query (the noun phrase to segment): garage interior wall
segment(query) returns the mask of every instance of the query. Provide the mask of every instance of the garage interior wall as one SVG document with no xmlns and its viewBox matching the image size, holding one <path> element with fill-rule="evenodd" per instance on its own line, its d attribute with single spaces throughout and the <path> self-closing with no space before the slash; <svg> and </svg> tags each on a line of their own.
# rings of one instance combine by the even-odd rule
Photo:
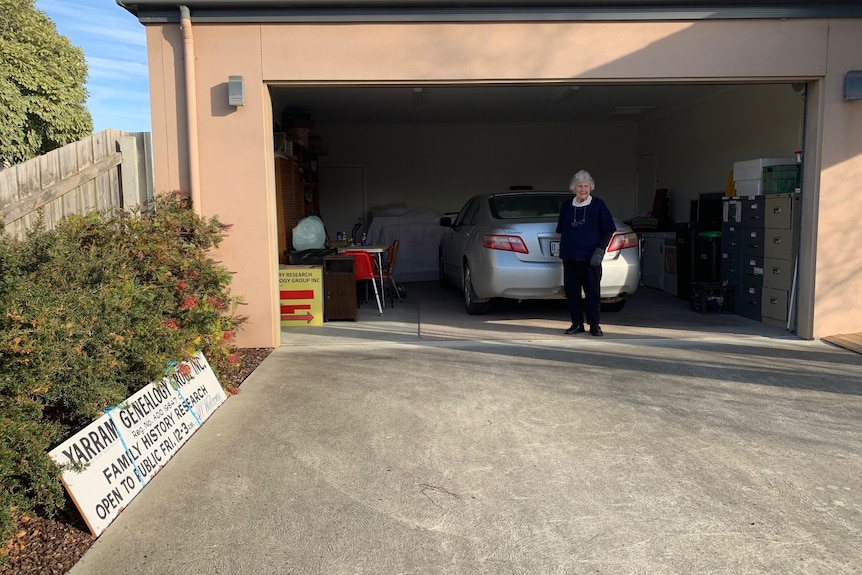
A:
<svg viewBox="0 0 862 575">
<path fill-rule="evenodd" d="M 531 185 L 534 189 L 566 190 L 571 177 L 579 169 L 588 169 L 597 181 L 596 194 L 606 200 L 612 212 L 622 220 L 636 216 L 636 153 L 649 150 L 657 153 L 659 186 L 670 190 L 672 220 L 688 223 L 690 200 L 696 200 L 700 193 L 723 192 L 734 161 L 765 157 L 791 157 L 801 148 L 803 97 L 788 84 L 727 87 L 710 99 L 658 119 L 641 123 L 579 123 L 408 125 L 324 125 L 314 131 L 327 142 L 328 154 L 319 158 L 321 167 L 359 165 L 365 167 L 368 206 L 395 206 L 446 213 L 458 211 L 468 197 L 476 193 L 503 191 L 514 185 Z M 351 229 L 353 222 L 327 222 L 328 229 Z M 321 197 L 329 191 L 322 187 Z"/>
<path fill-rule="evenodd" d="M 483 125 L 470 124 L 375 126 L 329 126 L 318 130 L 328 144 L 329 155 L 320 157 L 320 166 L 362 164 L 366 171 L 368 207 L 402 204 L 411 209 L 423 209 L 442 213 L 457 212 L 469 197 L 477 193 L 506 191 L 512 185 L 529 185 L 538 190 L 567 190 L 572 175 L 579 169 L 589 170 L 597 181 L 596 194 L 607 201 L 612 211 L 620 217 L 631 217 L 634 207 L 636 125 L 588 124 L 505 124 Z M 350 229 L 349 224 L 336 222 L 330 229 Z M 321 188 L 321 196 L 328 190 Z"/>
<path fill-rule="evenodd" d="M 690 107 L 638 126 L 638 151 L 656 151 L 658 186 L 670 189 L 671 217 L 678 222 L 687 222 L 689 218 L 689 201 L 697 199 L 699 193 L 724 192 L 734 162 L 759 158 L 793 158 L 796 150 L 802 150 L 802 127 L 804 115 L 804 97 L 789 84 L 735 86 L 709 100 L 693 103 Z"/>
<path fill-rule="evenodd" d="M 272 112 L 266 82 L 469 82 L 580 79 L 597 82 L 627 79 L 646 81 L 728 80 L 759 81 L 825 78 L 823 136 L 821 187 L 821 218 L 844 223 L 859 216 L 858 185 L 862 154 L 862 109 L 841 99 L 840 82 L 847 69 L 862 69 L 862 22 L 819 20 L 746 21 L 459 24 L 317 25 L 203 24 L 194 26 L 198 137 L 202 143 L 200 169 L 204 214 L 217 214 L 236 224 L 221 249 L 225 265 L 235 272 L 233 289 L 245 297 L 250 321 L 239 342 L 246 347 L 278 345 L 277 311 L 278 301 L 272 175 Z M 156 182 L 184 188 L 184 167 L 188 161 L 181 119 L 184 102 L 181 38 L 176 24 L 152 24 L 147 32 L 153 104 L 153 144 L 156 151 Z M 621 135 L 632 153 L 627 167 L 614 171 L 602 156 L 594 167 L 600 188 L 607 190 L 615 210 L 625 210 L 624 188 L 634 185 L 635 154 L 651 137 L 682 149 L 686 134 L 665 131 L 658 120 L 652 135 L 625 129 Z M 862 276 L 862 255 L 847 259 L 846 238 L 817 233 L 817 289 L 836 279 Z M 511 180 L 521 172 L 503 173 L 492 185 L 565 183 L 578 164 L 551 145 L 528 153 L 540 174 L 546 157 L 556 157 L 561 167 L 547 167 L 548 182 Z M 817 298 L 814 337 L 862 329 L 862 309 L 838 310 Z M 244 75 L 247 105 L 235 109 L 226 105 L 228 75 Z M 694 179 L 683 170 L 674 173 L 662 162 L 658 173 L 687 188 Z M 397 195 L 394 184 L 380 183 L 381 197 L 369 197 L 369 206 Z M 590 132 L 605 152 L 616 153 L 601 136 L 603 125 Z M 556 140 L 563 136 L 535 130 L 527 138 Z M 494 155 L 470 149 L 477 162 L 492 163 Z M 450 131 L 442 130 L 432 136 L 442 143 L 456 141 Z M 432 206 L 449 211 L 457 194 Z M 727 177 L 728 165 L 713 168 L 719 181 Z M 431 171 L 444 175 L 448 167 L 442 162 Z M 513 150 L 536 142 L 512 142 Z M 369 175 L 369 188 L 379 186 Z"/>
</svg>

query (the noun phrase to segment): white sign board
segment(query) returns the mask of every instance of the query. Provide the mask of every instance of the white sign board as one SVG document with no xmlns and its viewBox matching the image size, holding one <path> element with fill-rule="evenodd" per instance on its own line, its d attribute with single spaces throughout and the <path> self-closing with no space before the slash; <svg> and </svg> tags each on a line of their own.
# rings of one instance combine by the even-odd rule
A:
<svg viewBox="0 0 862 575">
<path fill-rule="evenodd" d="M 51 451 L 48 455 L 57 463 L 64 466 L 73 464 L 80 469 L 66 468 L 62 475 L 62 481 L 94 536 L 98 536 L 104 530 L 215 410 L 226 400 L 226 395 L 203 354 L 199 352 L 191 361 L 179 364 L 174 374 L 160 381 L 149 384 L 119 405 L 105 410 L 104 415 Z"/>
</svg>

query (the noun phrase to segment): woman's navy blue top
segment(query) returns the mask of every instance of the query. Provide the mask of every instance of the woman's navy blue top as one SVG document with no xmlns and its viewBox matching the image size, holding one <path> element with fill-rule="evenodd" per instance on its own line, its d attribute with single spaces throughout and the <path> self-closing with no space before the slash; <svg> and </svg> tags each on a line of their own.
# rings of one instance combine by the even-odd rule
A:
<svg viewBox="0 0 862 575">
<path fill-rule="evenodd" d="M 575 207 L 572 200 L 566 200 L 561 207 L 556 231 L 561 234 L 560 255 L 561 260 L 584 261 L 589 261 L 597 247 L 606 249 L 613 233 L 617 230 L 611 214 L 604 201 L 592 195 L 591 203 L 583 207 Z"/>
</svg>

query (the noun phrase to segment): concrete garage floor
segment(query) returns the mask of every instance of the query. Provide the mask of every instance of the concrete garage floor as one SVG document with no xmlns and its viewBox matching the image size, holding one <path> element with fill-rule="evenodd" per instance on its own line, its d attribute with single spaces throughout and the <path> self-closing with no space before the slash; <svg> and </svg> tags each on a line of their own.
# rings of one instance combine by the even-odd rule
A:
<svg viewBox="0 0 862 575">
<path fill-rule="evenodd" d="M 374 305 L 363 305 L 360 321 L 289 330 L 285 342 L 246 380 L 239 395 L 230 398 L 95 543 L 71 574 L 428 574 L 708 574 L 859 574 L 862 545 L 862 356 L 822 342 L 801 340 L 783 331 L 733 316 L 702 316 L 688 312 L 686 302 L 644 290 L 619 316 L 605 315 L 605 338 L 561 335 L 568 323 L 560 306 L 530 305 L 473 318 L 462 313 L 457 294 L 408 285 L 408 299 L 378 316 Z"/>
<path fill-rule="evenodd" d="M 331 321 L 322 326 L 283 328 L 282 345 L 315 345 L 321 342 L 411 341 L 460 340 L 537 340 L 572 339 L 562 333 L 571 324 L 564 300 L 514 302 L 510 300 L 496 300 L 489 314 L 478 316 L 466 315 L 459 291 L 451 287 L 442 288 L 435 282 L 406 284 L 407 296 L 402 303 L 396 300 L 393 308 L 388 303 L 382 316 L 378 315 L 375 300 L 360 305 L 360 321 Z M 642 287 L 632 297 L 620 313 L 602 313 L 603 339 L 680 339 L 712 337 L 797 337 L 788 331 L 731 314 L 701 314 L 691 311 L 689 302 L 655 289 Z"/>
</svg>

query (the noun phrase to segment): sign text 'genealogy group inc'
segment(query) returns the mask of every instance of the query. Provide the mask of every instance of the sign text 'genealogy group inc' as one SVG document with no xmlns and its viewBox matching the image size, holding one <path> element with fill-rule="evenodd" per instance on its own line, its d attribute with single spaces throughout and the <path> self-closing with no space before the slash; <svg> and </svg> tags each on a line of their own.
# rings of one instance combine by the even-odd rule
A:
<svg viewBox="0 0 862 575">
<path fill-rule="evenodd" d="M 97 537 L 104 530 L 215 410 L 225 401 L 226 395 L 202 352 L 187 362 L 180 363 L 174 373 L 160 381 L 151 383 L 117 406 L 105 410 L 105 414 L 48 453 L 57 464 L 65 466 L 62 481 L 92 533 Z"/>
</svg>

